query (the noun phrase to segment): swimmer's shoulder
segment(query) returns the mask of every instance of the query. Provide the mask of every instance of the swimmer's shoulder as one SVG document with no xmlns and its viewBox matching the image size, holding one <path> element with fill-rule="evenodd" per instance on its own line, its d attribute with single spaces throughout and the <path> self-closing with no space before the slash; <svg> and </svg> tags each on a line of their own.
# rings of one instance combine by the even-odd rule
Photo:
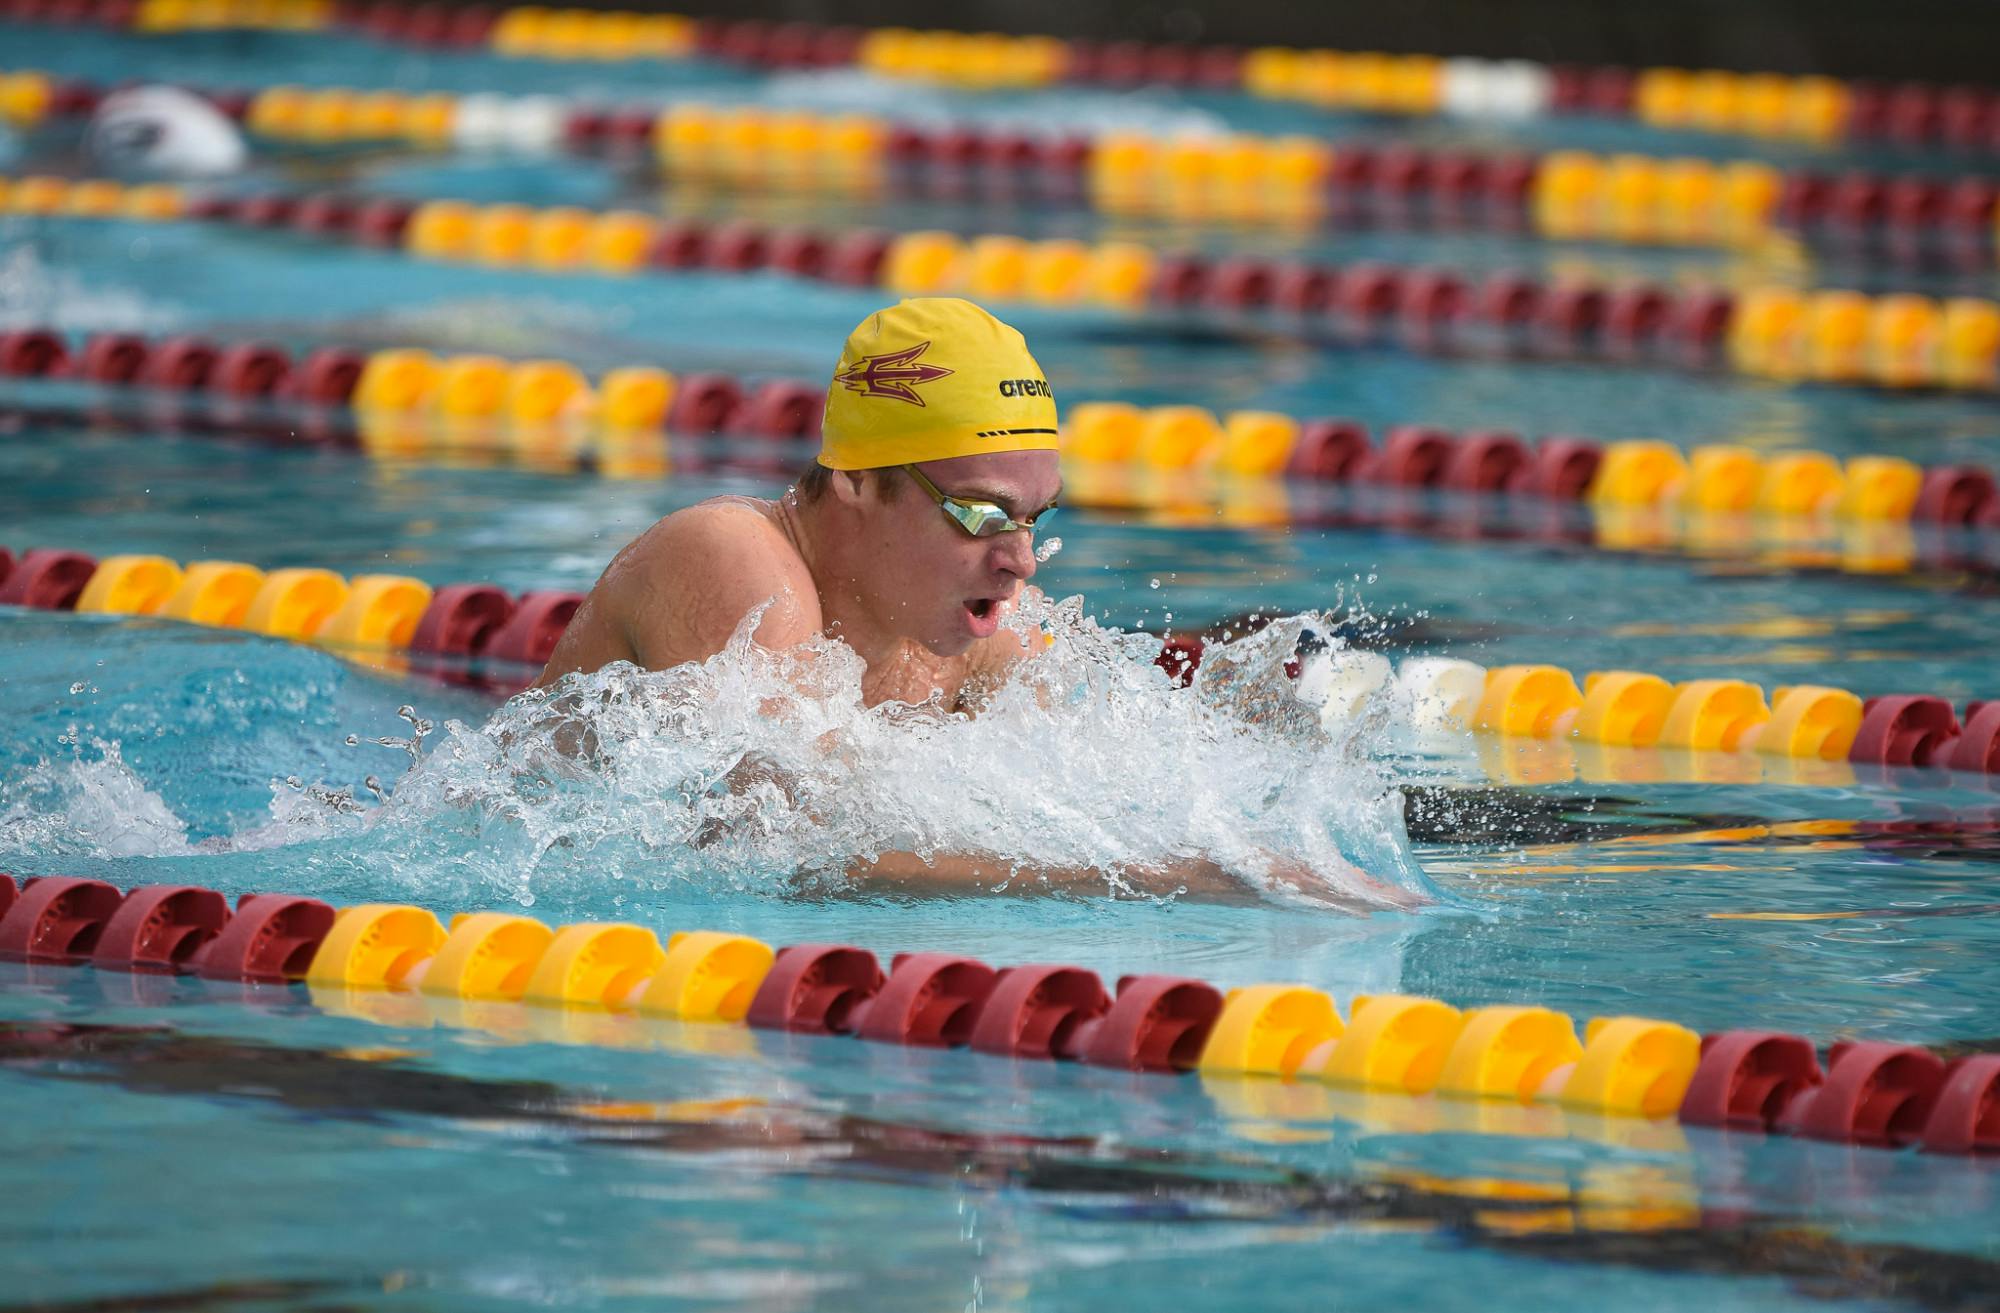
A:
<svg viewBox="0 0 2000 1313">
<path fill-rule="evenodd" d="M 769 603 L 755 636 L 767 647 L 788 647 L 816 633 L 821 623 L 818 596 L 809 571 L 784 529 L 775 503 L 730 495 L 711 499 L 663 517 L 620 552 L 600 578 L 544 675 L 543 682 L 572 669 L 593 669 L 619 658 L 653 669 L 706 659 L 722 649 L 747 614 Z"/>
<path fill-rule="evenodd" d="M 631 624 L 644 664 L 655 666 L 706 657 L 719 650 L 749 611 L 769 603 L 756 637 L 768 647 L 790 646 L 817 632 L 821 622 L 817 590 L 809 570 L 782 523 L 777 504 L 752 497 L 717 497 L 665 517 L 634 546 L 641 549 L 631 571 Z M 667 649 L 659 653 L 648 648 L 648 637 Z"/>
<path fill-rule="evenodd" d="M 744 496 L 714 497 L 663 517 L 624 550 L 608 572 L 633 569 L 651 575 L 688 570 L 697 572 L 738 563 L 781 569 L 795 563 L 802 571 L 805 566 L 784 530 L 776 502 Z"/>
</svg>

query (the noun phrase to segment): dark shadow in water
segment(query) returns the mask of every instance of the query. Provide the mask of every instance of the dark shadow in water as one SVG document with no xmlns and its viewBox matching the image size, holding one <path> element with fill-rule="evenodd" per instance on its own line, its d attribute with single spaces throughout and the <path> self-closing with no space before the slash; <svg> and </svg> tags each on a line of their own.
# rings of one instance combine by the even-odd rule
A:
<svg viewBox="0 0 2000 1313">
<path fill-rule="evenodd" d="M 1523 632 L 1520 628 L 1493 623 L 1406 614 L 1382 614 L 1336 606 L 1316 612 L 1326 619 L 1326 631 L 1349 647 L 1367 650 L 1401 650 L 1410 647 L 1487 642 L 1511 633 Z M 1281 608 L 1265 612 L 1241 612 L 1206 623 L 1196 630 L 1183 626 L 1167 627 L 1145 623 L 1134 627 L 1134 632 L 1154 633 L 1162 638 L 1199 639 L 1204 645 L 1221 643 L 1256 633 L 1286 614 Z M 1302 651 L 1324 650 L 1327 643 L 1310 629 L 1300 637 Z"/>
<path fill-rule="evenodd" d="M 363 1305 L 328 1302 L 330 1296 L 345 1295 L 358 1299 L 383 1293 L 383 1282 L 355 1279 L 338 1281 L 316 1280 L 223 1281 L 208 1285 L 65 1300 L 45 1300 L 0 1304 L 5 1313 L 204 1313 L 208 1310 L 259 1308 L 311 1309 L 314 1313 L 336 1313 Z"/>
<path fill-rule="evenodd" d="M 1605 795 L 1555 794 L 1507 788 L 1405 786 L 1405 825 L 1413 841 L 1450 844 L 1526 846 L 1599 842 L 1613 838 L 1657 835 L 1662 837 L 1768 824 L 1767 818 L 1747 814 L 1663 811 L 1638 799 Z"/>
<path fill-rule="evenodd" d="M 1759 841 L 1778 846 L 1810 845 L 1824 847 L 1831 843 L 1849 842 L 1870 852 L 1891 854 L 1914 861 L 1962 862 L 1993 865 L 2000 864 L 2000 820 L 1988 815 L 1915 820 L 1853 821 L 1851 832 L 1829 838 L 1807 834 L 1779 833 Z"/>
<path fill-rule="evenodd" d="M 165 1027 L 0 1022 L 0 1063 L 16 1074 L 104 1084 L 127 1090 L 271 1104 L 314 1117 L 370 1121 L 410 1115 L 537 1127 L 580 1144 L 695 1156 L 728 1153 L 748 1170 L 1024 1192 L 1066 1212 L 1113 1220 L 1371 1226 L 1421 1230 L 1467 1245 L 1546 1260 L 1747 1277 L 1781 1277 L 1808 1297 L 1887 1300 L 1941 1313 L 1967 1313 L 2000 1305 L 2000 1262 L 1911 1246 L 1848 1243 L 1778 1218 L 1746 1220 L 1739 1210 L 1712 1219 L 1692 1208 L 1621 1231 L 1602 1208 L 1569 1210 L 1565 1188 L 1540 1181 L 1517 1197 L 1433 1180 L 1345 1179 L 1278 1165 L 1252 1156 L 1150 1149 L 1093 1137 L 1052 1138 L 943 1130 L 748 1099 L 713 1103 L 704 1117 L 677 1103 L 668 1117 L 651 1115 L 654 1105 L 603 1103 L 549 1082 L 485 1080 L 430 1070 L 403 1061 L 178 1032 Z M 104 1301 L 0 1305 L 0 1311 L 223 1308 L 290 1289 L 283 1283 L 213 1287 Z M 1555 1234 L 1537 1227 L 1554 1209 L 1567 1217 Z"/>
<path fill-rule="evenodd" d="M 1791 819 L 1780 821 L 1752 813 L 1663 810 L 1638 798 L 1489 787 L 1404 786 L 1406 824 L 1413 840 L 1438 843 L 1525 846 L 1574 844 L 1653 836 L 1696 843 L 1708 849 L 1735 846 L 1776 848 L 1853 849 L 1910 860 L 2000 865 L 2000 808 L 1980 807 L 1966 814 L 1915 819 Z"/>
<path fill-rule="evenodd" d="M 1739 847 L 1865 852 L 1902 861 L 2000 865 L 2000 816 L 1993 807 L 1976 807 L 1958 815 L 1908 819 L 1772 819 L 1724 813 L 1668 813 L 1625 810 L 1642 807 L 1636 800 L 1523 793 L 1502 789 L 1412 790 L 1412 827 L 1438 818 L 1424 837 L 1476 843 L 1479 822 L 1490 815 L 1504 838 L 1514 824 L 1526 826 L 1517 842 L 1554 844 L 1657 835 L 1669 844 L 1698 845 L 1703 849 Z M 1636 844 L 1624 850 L 1630 855 L 1650 850 Z M 1554 822 L 1537 827 L 1536 820 L 1554 817 Z"/>
<path fill-rule="evenodd" d="M 1993 1284 L 1999 1265 L 1977 1257 L 1912 1246 L 1848 1244 L 1814 1232 L 1797 1228 L 1705 1227 L 1698 1230 L 1634 1232 L 1529 1233 L 1504 1238 L 1499 1247 L 1520 1256 L 1549 1260 L 1609 1263 L 1663 1273 L 1737 1276 L 1751 1273 L 1784 1278 L 1796 1294 L 1823 1299 L 1873 1298 L 1946 1313 L 1991 1313 L 2000 1297 Z"/>
</svg>

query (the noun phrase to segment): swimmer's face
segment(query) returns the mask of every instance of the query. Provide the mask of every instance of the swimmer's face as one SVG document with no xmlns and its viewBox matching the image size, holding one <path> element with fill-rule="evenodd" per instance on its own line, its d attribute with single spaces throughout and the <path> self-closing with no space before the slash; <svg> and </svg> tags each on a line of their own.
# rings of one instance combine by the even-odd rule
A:
<svg viewBox="0 0 2000 1313">
<path fill-rule="evenodd" d="M 985 537 L 971 537 L 905 470 L 879 469 L 863 507 L 872 557 L 877 610 L 894 631 L 941 656 L 957 655 L 996 632 L 1036 569 L 1033 535 L 1024 531 L 1001 532 Z M 1044 450 L 971 456 L 919 463 L 918 467 L 943 495 L 997 505 L 1016 521 L 1028 521 L 1056 502 L 1061 484 L 1058 455 Z"/>
</svg>

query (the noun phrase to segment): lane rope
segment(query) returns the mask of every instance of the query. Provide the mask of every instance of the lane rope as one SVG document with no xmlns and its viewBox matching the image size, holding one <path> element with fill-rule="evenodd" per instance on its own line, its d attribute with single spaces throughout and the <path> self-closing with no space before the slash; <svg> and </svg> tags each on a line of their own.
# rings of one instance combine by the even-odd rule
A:
<svg viewBox="0 0 2000 1313">
<path fill-rule="evenodd" d="M 1806 141 L 1873 140 L 1989 152 L 2000 148 L 2000 96 L 1983 87 L 1673 68 L 1632 69 L 1279 47 L 1240 48 L 1129 41 L 1102 43 L 1029 35 L 693 19 L 673 14 L 525 7 L 337 4 L 329 0 L 4 0 L 0 20 L 89 23 L 147 33 L 240 29 L 304 32 L 346 30 L 389 42 L 488 51 L 509 58 L 585 61 L 718 59 L 769 69 L 854 66 L 884 77 L 976 90 L 1045 88 L 1061 84 L 1197 88 L 1398 118 L 1443 115 L 1474 121 L 1521 122 L 1559 114 L 1631 118 L 1655 129 Z"/>
<path fill-rule="evenodd" d="M 1064 454 L 1078 467 L 1090 497 L 1092 476 L 1124 468 L 1383 485 L 1589 504 L 1600 511 L 1604 545 L 1640 547 L 1673 541 L 1673 532 L 1645 512 L 1675 510 L 1688 516 L 1691 545 L 1708 547 L 1742 534 L 1744 515 L 1823 520 L 1854 526 L 1919 523 L 1952 526 L 2000 526 L 2000 484 L 1986 467 L 1954 463 L 1928 467 L 1888 454 L 1838 457 L 1800 449 L 1767 453 L 1725 442 L 1684 449 L 1651 438 L 1602 442 L 1572 435 L 1550 435 L 1533 444 L 1502 428 L 1452 431 L 1411 423 L 1390 426 L 1378 441 L 1355 421 L 1248 409 L 1219 415 L 1203 407 L 1083 401 L 1067 407 Z M 276 342 L 110 332 L 80 336 L 29 326 L 0 333 L 0 377 L 68 380 L 202 397 L 291 403 L 356 411 L 363 446 L 384 453 L 479 442 L 482 432 L 504 431 L 524 446 L 550 431 L 631 439 L 666 432 L 776 439 L 816 438 L 825 395 L 821 384 L 792 378 L 750 381 L 716 373 L 677 374 L 655 366 L 616 367 L 593 378 L 570 362 L 392 348 L 366 352 L 323 346 L 295 356 Z M 1884 541 L 1875 570 L 1893 565 L 1895 545 Z M 1107 486 L 1098 499 L 1116 503 L 1116 488 Z"/>
<path fill-rule="evenodd" d="M 1030 241 L 997 235 L 967 239 L 943 232 L 772 230 L 753 224 L 656 220 L 639 212 L 354 198 L 339 195 L 206 197 L 160 183 L 129 188 L 106 179 L 75 181 L 41 175 L 0 179 L 0 213 L 79 219 L 230 222 L 399 250 L 419 258 L 556 274 L 636 275 L 698 268 L 732 274 L 765 270 L 908 295 L 967 295 L 991 302 L 1183 315 L 1197 308 L 1253 317 L 1262 326 L 1347 344 L 1393 342 L 1415 352 L 1539 357 L 1705 369 L 1727 362 L 1740 373 L 1776 380 L 1991 392 L 2000 388 L 2000 304 L 1982 299 L 1752 287 L 1737 294 L 1569 279 L 1550 286 L 1511 272 L 1474 279 L 1446 270 L 1362 262 L 1344 266 L 1170 254 L 1133 242 Z"/>
<path fill-rule="evenodd" d="M 1999 185 L 1978 174 L 1941 178 L 1846 171 L 1836 176 L 1763 164 L 1565 150 L 1542 155 L 1327 143 L 1301 135 L 1208 134 L 1167 137 L 1127 130 L 1089 136 L 1046 136 L 967 126 L 931 129 L 863 114 L 685 102 L 602 109 L 559 96 L 431 93 L 281 85 L 251 91 L 190 88 L 267 140 L 313 145 L 371 143 L 440 150 L 646 154 L 673 179 L 741 188 L 824 191 L 869 197 L 887 191 L 957 197 L 989 194 L 1088 206 L 1106 214 L 1228 224 L 1481 227 L 1548 238 L 1678 246 L 1753 247 L 1783 233 L 1836 241 L 1849 259 L 1865 255 L 1918 264 L 1947 248 L 1957 264 L 1989 265 L 2000 242 Z M 50 116 L 88 114 L 110 91 L 91 83 L 22 71 L 0 75 L 0 115 L 25 126 Z"/>
<path fill-rule="evenodd" d="M 1318 654 L 1322 669 L 1306 677 L 1314 653 L 1300 653 L 1300 695 L 1319 699 L 1323 717 L 1342 717 L 1365 699 L 1390 698 L 1419 732 L 1460 731 L 1558 744 L 1574 756 L 1604 749 L 1641 749 L 1638 759 L 1611 759 L 1604 769 L 1616 779 L 1644 778 L 1648 751 L 1685 756 L 1688 768 L 1729 780 L 1780 772 L 1801 783 L 1852 782 L 1827 773 L 1827 764 L 1943 768 L 1976 775 L 2000 774 L 2000 700 L 1971 700 L 1961 717 L 1948 699 L 1919 693 L 1862 698 L 1842 688 L 1803 684 L 1767 690 L 1745 679 L 1716 678 L 1671 682 L 1645 671 L 1590 671 L 1581 682 L 1560 666 L 1520 664 L 1491 668 L 1458 658 L 1412 656 L 1395 666 L 1377 652 L 1341 649 Z M 412 577 L 374 573 L 347 579 L 328 569 L 296 567 L 269 571 L 227 560 L 182 564 L 158 555 L 127 554 L 98 559 L 81 552 L 37 547 L 18 558 L 0 548 L 0 604 L 88 614 L 156 616 L 326 645 L 390 671 L 480 679 L 490 687 L 518 688 L 546 663 L 583 598 L 578 592 L 533 589 L 517 598 L 490 584 L 463 583 L 434 588 Z M 1192 681 L 1205 649 L 1199 636 L 1169 636 L 1158 664 L 1181 685 Z M 1504 755 L 1489 769 L 1508 779 Z"/>
<path fill-rule="evenodd" d="M 208 980 L 273 985 L 303 981 L 315 1005 L 393 1025 L 470 1025 L 520 1036 L 525 1016 L 554 1014 L 564 1040 L 610 1039 L 620 1017 L 658 1018 L 704 1027 L 783 1031 L 1166 1074 L 1196 1071 L 1227 1113 L 1253 1114 L 1290 1090 L 1346 1089 L 1393 1102 L 1372 1111 L 1402 1131 L 1447 1130 L 1629 1138 L 1651 1121 L 1955 1154 L 2000 1151 L 2000 1053 L 1943 1059 L 1923 1046 L 1876 1041 L 1834 1043 L 1823 1062 L 1811 1040 L 1795 1034 L 1742 1028 L 1704 1036 L 1673 1022 L 1635 1016 L 1592 1017 L 1579 1032 L 1570 1016 L 1536 1005 L 1457 1006 L 1432 998 L 1398 995 L 1355 996 L 1344 1014 L 1329 994 L 1304 984 L 1262 983 L 1222 990 L 1194 978 L 1127 974 L 1109 991 L 1094 971 L 1043 962 L 1000 967 L 946 952 L 897 953 L 886 973 L 872 951 L 848 944 L 770 945 L 745 935 L 695 929 L 660 938 L 640 924 L 592 922 L 555 927 L 505 911 L 459 913 L 446 925 L 425 907 L 376 903 L 338 907 L 307 897 L 260 893 L 237 901 L 196 885 L 148 885 L 124 891 L 97 879 L 0 877 L 0 958 L 39 964 L 86 964 L 110 973 L 185 973 Z"/>
</svg>

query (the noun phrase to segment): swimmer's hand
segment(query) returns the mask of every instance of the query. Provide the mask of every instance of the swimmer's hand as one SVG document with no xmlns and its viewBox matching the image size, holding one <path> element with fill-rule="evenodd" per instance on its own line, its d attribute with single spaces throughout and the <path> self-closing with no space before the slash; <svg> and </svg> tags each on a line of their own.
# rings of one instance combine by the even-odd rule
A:
<svg viewBox="0 0 2000 1313">
<path fill-rule="evenodd" d="M 1267 853 L 1263 855 L 1267 869 L 1262 878 L 1271 889 L 1290 901 L 1314 904 L 1359 915 L 1386 910 L 1415 910 L 1430 901 L 1409 889 L 1374 877 L 1348 862 L 1337 861 L 1338 871 L 1330 872 L 1296 859 Z"/>
</svg>

